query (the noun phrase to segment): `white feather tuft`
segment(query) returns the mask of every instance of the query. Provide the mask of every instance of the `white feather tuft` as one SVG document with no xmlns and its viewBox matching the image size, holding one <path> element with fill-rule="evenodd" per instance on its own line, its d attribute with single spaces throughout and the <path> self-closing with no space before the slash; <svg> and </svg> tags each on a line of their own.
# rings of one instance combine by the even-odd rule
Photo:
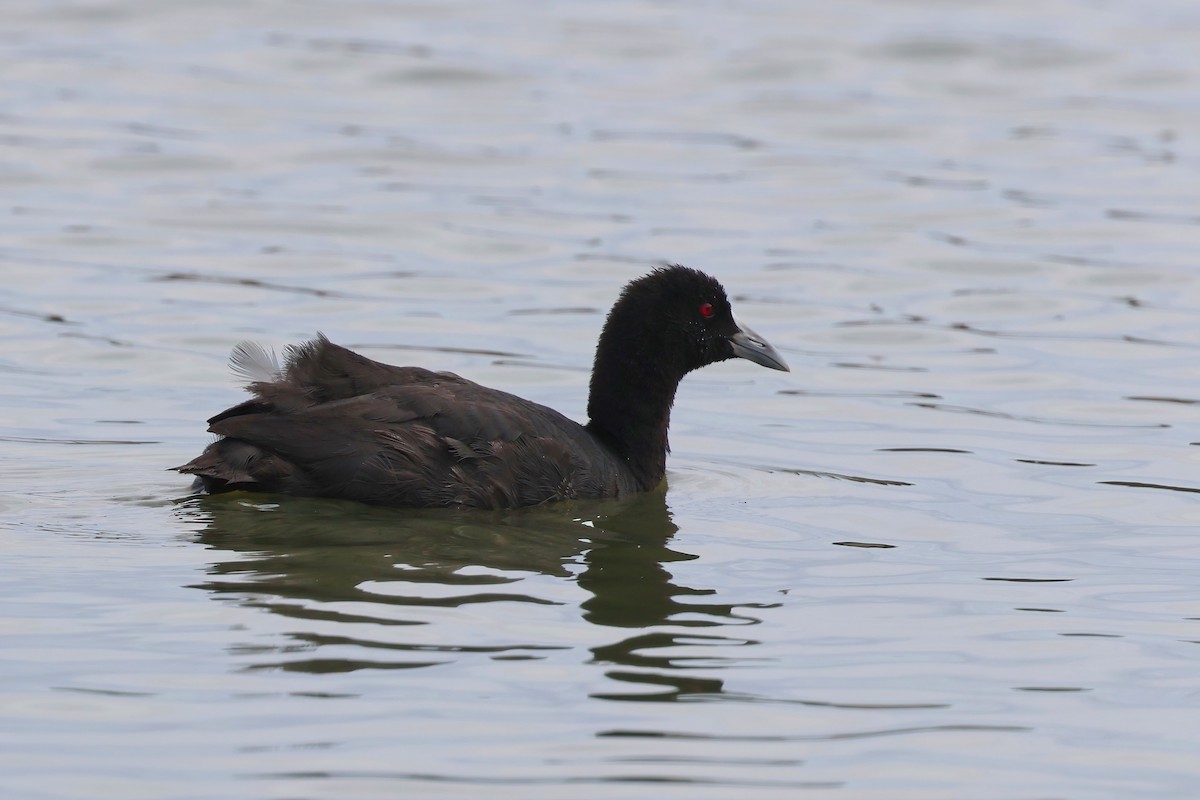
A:
<svg viewBox="0 0 1200 800">
<path fill-rule="evenodd" d="M 271 382 L 279 380 L 283 375 L 276 355 L 273 350 L 268 350 L 258 343 L 244 340 L 233 348 L 230 358 L 230 366 L 234 373 L 240 377 L 252 382 Z"/>
</svg>

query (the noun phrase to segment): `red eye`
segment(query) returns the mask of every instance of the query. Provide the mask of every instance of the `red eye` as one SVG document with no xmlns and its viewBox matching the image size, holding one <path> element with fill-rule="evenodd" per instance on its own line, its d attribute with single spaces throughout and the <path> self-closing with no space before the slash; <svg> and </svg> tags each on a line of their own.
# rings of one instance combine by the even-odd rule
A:
<svg viewBox="0 0 1200 800">
<path fill-rule="evenodd" d="M 710 303 L 705 302 L 699 308 L 699 312 L 703 317 L 708 318 L 712 317 L 714 313 L 714 306 Z"/>
</svg>

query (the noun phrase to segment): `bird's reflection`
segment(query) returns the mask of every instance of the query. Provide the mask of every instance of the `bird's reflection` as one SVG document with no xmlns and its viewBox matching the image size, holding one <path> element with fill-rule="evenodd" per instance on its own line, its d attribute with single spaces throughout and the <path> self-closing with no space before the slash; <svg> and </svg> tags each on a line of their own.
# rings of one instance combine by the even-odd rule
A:
<svg viewBox="0 0 1200 800">
<path fill-rule="evenodd" d="M 451 661 L 465 653 L 486 653 L 495 658 L 538 658 L 547 650 L 571 648 L 532 628 L 525 643 L 448 645 L 398 633 L 402 626 L 430 625 L 437 610 L 490 602 L 560 605 L 568 601 L 526 579 L 532 575 L 575 580 L 589 595 L 581 604 L 583 619 L 592 625 L 623 630 L 620 639 L 591 648 L 592 660 L 629 690 L 598 695 L 610 699 L 663 700 L 722 691 L 722 681 L 693 674 L 698 659 L 709 671 L 735 659 L 714 656 L 717 647 L 757 644 L 751 640 L 715 632 L 718 627 L 754 622 L 749 606 L 701 601 L 715 592 L 677 584 L 667 565 L 696 557 L 668 547 L 677 530 L 660 491 L 617 502 L 574 503 L 508 512 L 378 509 L 347 503 L 238 494 L 190 499 L 179 505 L 180 514 L 199 525 L 201 543 L 238 557 L 214 561 L 201 588 L 243 606 L 261 608 L 303 624 L 287 633 L 288 645 L 248 645 L 238 649 L 255 667 L 320 672 L 422 667 Z M 699 649 L 704 655 L 689 658 L 671 652 Z"/>
</svg>

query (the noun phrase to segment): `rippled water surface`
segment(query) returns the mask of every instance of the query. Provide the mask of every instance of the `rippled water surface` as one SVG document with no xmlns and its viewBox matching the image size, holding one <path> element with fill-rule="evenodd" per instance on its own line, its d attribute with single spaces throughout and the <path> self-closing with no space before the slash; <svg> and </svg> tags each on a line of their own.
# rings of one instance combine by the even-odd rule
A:
<svg viewBox="0 0 1200 800">
<path fill-rule="evenodd" d="M 1023 800 L 1200 797 L 1200 397 L 1200 7 L 1193 2 L 791 2 L 232 2 L 8 0 L 0 11 L 0 553 L 0 793 L 15 800 L 253 798 L 830 798 Z M 792 374 L 727 362 L 687 378 L 675 408 L 667 490 L 631 500 L 502 513 L 411 512 L 263 496 L 187 497 L 187 482 L 164 468 L 187 461 L 210 440 L 202 420 L 240 398 L 225 357 L 244 338 L 278 348 L 319 331 L 381 360 L 447 369 L 583 417 L 591 353 L 603 314 L 624 282 L 667 260 L 718 274 L 743 318 L 785 352 Z"/>
</svg>

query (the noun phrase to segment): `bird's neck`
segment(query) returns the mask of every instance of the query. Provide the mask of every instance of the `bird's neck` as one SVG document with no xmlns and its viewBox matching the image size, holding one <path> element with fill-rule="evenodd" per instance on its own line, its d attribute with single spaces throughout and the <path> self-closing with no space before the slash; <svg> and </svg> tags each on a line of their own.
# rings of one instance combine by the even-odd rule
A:
<svg viewBox="0 0 1200 800">
<path fill-rule="evenodd" d="M 588 429 L 627 464 L 642 491 L 658 486 L 665 474 L 666 455 L 669 450 L 668 431 L 671 410 L 678 385 L 683 376 L 665 370 L 657 354 L 617 347 L 603 335 L 597 350 L 591 381 L 588 408 Z"/>
</svg>

